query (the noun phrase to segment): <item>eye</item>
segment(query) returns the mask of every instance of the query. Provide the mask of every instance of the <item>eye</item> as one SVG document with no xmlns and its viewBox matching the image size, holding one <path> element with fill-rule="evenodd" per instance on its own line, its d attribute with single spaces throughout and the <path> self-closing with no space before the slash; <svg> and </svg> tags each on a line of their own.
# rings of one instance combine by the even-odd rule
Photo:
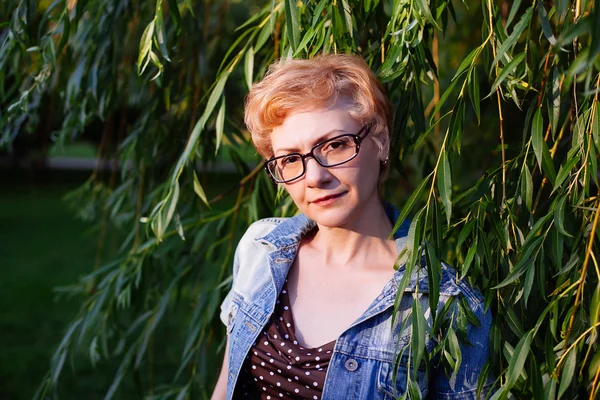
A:
<svg viewBox="0 0 600 400">
<path fill-rule="evenodd" d="M 285 167 L 285 166 L 294 164 L 300 162 L 301 162 L 301 157 L 298 155 L 291 154 L 280 159 L 280 163 L 281 167 Z"/>
<path fill-rule="evenodd" d="M 322 152 L 326 153 L 329 152 L 333 151 L 344 150 L 352 146 L 352 142 L 350 138 L 348 137 L 339 137 L 341 138 L 336 138 L 330 141 L 325 143 L 322 148 Z"/>
</svg>

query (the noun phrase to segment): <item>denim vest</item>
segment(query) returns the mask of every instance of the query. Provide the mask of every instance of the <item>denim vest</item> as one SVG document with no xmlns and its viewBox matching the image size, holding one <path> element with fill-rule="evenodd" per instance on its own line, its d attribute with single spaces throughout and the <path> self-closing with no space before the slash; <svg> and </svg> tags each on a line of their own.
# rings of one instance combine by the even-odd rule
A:
<svg viewBox="0 0 600 400">
<path fill-rule="evenodd" d="M 408 369 L 408 350 L 411 328 L 410 318 L 413 301 L 420 301 L 430 327 L 431 324 L 426 268 L 413 275 L 399 303 L 398 314 L 393 327 L 391 322 L 395 298 L 405 269 L 402 265 L 364 313 L 341 334 L 337 340 L 327 372 L 322 395 L 322 400 L 353 399 L 394 399 L 406 392 Z M 295 258 L 302 237 L 317 225 L 301 213 L 293 218 L 274 218 L 261 220 L 251 225 L 240 241 L 235 254 L 232 288 L 221 305 L 221 319 L 226 326 L 229 340 L 227 391 L 227 400 L 232 399 L 235 386 L 247 354 L 264 326 L 268 323 L 289 270 Z M 417 382 L 423 398 L 428 395 L 435 399 L 476 399 L 476 391 L 479 374 L 488 358 L 488 338 L 491 321 L 491 312 L 485 312 L 482 296 L 465 282 L 455 280 L 456 271 L 443 264 L 438 311 L 453 296 L 464 296 L 470 308 L 480 321 L 480 327 L 469 325 L 467 331 L 467 344 L 461 342 L 462 362 L 458 373 L 448 377 L 444 371 L 432 370 L 428 378 L 425 369 L 417 371 Z M 396 245 L 399 252 L 405 245 L 408 226 L 406 222 L 395 234 Z M 385 206 L 391 221 L 396 221 L 399 212 L 392 207 Z M 429 353 L 437 344 L 428 335 L 425 348 Z M 399 368 L 394 377 L 394 366 L 397 355 L 402 354 Z"/>
</svg>

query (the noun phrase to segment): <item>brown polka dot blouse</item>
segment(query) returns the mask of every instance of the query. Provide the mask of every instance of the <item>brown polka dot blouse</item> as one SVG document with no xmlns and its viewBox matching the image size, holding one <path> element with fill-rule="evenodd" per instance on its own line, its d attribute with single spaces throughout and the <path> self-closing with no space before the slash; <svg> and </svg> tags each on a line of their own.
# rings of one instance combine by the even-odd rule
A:
<svg viewBox="0 0 600 400">
<path fill-rule="evenodd" d="M 234 395 L 235 399 L 308 399 L 319 400 L 321 396 L 326 373 L 335 344 L 335 340 L 317 348 L 305 348 L 299 345 L 295 336 L 295 328 L 288 295 L 286 279 L 273 314 L 269 322 L 265 327 L 265 331 L 260 334 L 250 351 L 242 368 Z"/>
</svg>

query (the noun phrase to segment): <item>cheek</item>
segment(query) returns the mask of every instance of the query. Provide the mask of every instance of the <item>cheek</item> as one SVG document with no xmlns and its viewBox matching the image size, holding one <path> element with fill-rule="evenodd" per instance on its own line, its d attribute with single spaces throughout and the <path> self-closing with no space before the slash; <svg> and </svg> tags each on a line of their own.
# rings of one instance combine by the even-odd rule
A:
<svg viewBox="0 0 600 400">
<path fill-rule="evenodd" d="M 300 183 L 301 185 L 301 180 L 287 184 L 283 184 L 283 186 L 286 191 L 291 198 L 295 201 L 300 198 L 303 192 Z"/>
</svg>

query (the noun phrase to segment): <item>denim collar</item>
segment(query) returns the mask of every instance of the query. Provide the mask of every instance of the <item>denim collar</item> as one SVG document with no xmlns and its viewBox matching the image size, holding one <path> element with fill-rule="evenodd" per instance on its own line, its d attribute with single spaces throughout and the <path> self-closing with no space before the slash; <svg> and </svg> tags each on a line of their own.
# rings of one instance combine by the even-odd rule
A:
<svg viewBox="0 0 600 400">
<path fill-rule="evenodd" d="M 298 246 L 303 236 L 316 226 L 316 222 L 310 219 L 305 214 L 299 214 L 286 220 L 280 224 L 268 234 L 263 237 L 255 239 L 258 241 L 267 242 L 275 247 L 282 249 L 291 246 Z M 400 214 L 399 210 L 394 207 L 390 202 L 383 202 L 384 207 L 386 214 L 394 226 Z M 398 245 L 398 240 L 406 237 L 410 226 L 410 222 L 407 218 L 394 233 L 393 236 Z M 399 252 L 404 245 L 402 242 L 402 247 L 398 249 Z"/>
<path fill-rule="evenodd" d="M 296 256 L 297 250 L 304 235 L 316 226 L 316 222 L 310 219 L 305 214 L 299 214 L 295 216 L 284 220 L 265 236 L 257 238 L 254 240 L 273 247 L 273 251 L 269 254 L 273 260 L 277 260 L 278 269 L 272 271 L 276 277 L 276 287 L 282 286 L 280 280 L 285 279 L 288 270 Z M 417 286 L 419 287 L 419 292 L 428 292 L 428 284 L 426 273 L 419 273 L 416 267 L 406 290 L 410 292 L 415 291 Z M 405 247 L 410 224 L 410 220 L 406 219 L 395 232 L 393 236 L 395 240 L 398 253 Z M 385 292 L 391 293 L 398 289 L 401 280 L 404 274 L 405 264 L 399 266 L 393 278 L 384 289 Z M 391 203 L 383 202 L 386 213 L 392 224 L 396 223 L 400 213 Z"/>
</svg>

